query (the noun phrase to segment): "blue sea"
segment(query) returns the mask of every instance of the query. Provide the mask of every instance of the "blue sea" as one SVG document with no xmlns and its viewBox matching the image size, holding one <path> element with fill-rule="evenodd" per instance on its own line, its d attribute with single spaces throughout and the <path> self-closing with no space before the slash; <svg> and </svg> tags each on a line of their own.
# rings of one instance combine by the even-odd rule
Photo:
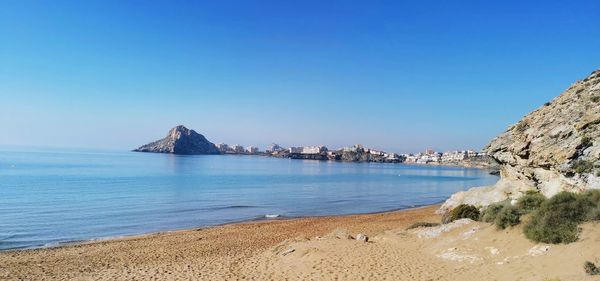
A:
<svg viewBox="0 0 600 281">
<path fill-rule="evenodd" d="M 477 186 L 493 184 L 499 179 L 484 170 L 474 169 L 375 163 L 350 163 L 323 161 L 282 159 L 257 156 L 233 156 L 227 155 L 187 156 L 119 151 L 93 151 L 62 149 L 11 148 L 0 148 L 0 250 L 52 246 L 67 242 L 92 240 L 237 222 L 248 220 L 365 213 L 408 208 L 441 202 L 455 192 Z"/>
</svg>

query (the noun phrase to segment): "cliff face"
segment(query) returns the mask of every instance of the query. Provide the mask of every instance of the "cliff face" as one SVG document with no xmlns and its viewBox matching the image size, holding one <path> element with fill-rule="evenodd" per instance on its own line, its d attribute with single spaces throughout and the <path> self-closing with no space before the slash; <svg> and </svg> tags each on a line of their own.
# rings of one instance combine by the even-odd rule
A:
<svg viewBox="0 0 600 281">
<path fill-rule="evenodd" d="M 500 164 L 501 180 L 494 186 L 473 189 L 455 194 L 445 202 L 439 212 L 444 212 L 462 203 L 485 206 L 491 203 L 520 197 L 528 190 L 537 190 L 549 197 L 561 191 L 579 192 L 588 189 L 600 188 L 600 69 L 583 80 L 576 82 L 558 97 L 528 115 L 492 141 L 484 150 L 490 156 Z"/>
<path fill-rule="evenodd" d="M 166 137 L 143 146 L 133 151 L 140 152 L 170 153 L 173 154 L 218 154 L 220 153 L 216 146 L 208 140 L 202 135 L 181 125 L 180 125 L 170 130 Z"/>
</svg>

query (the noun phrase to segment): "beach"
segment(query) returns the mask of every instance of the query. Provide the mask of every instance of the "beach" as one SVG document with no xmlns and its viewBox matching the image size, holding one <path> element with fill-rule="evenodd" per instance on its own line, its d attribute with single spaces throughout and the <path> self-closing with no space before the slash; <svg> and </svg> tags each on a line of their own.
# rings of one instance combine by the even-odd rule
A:
<svg viewBox="0 0 600 281">
<path fill-rule="evenodd" d="M 166 280 L 194 279 L 205 280 L 228 280 L 243 279 L 244 274 L 251 274 L 245 266 L 246 261 L 288 239 L 295 239 L 300 237 L 311 238 L 318 236 L 324 236 L 338 228 L 345 228 L 351 233 L 364 233 L 371 236 L 391 228 L 404 227 L 415 221 L 439 221 L 439 217 L 433 214 L 437 206 L 431 206 L 418 209 L 365 215 L 337 216 L 241 223 L 215 227 L 139 236 L 52 248 L 20 251 L 0 252 L 0 279 L 16 280 L 20 279 L 41 280 Z"/>
<path fill-rule="evenodd" d="M 440 217 L 434 214 L 439 204 L 420 208 L 373 214 L 303 218 L 282 220 L 249 222 L 212 227 L 138 236 L 49 248 L 0 252 L 0 279 L 5 280 L 479 280 L 483 275 L 489 280 L 598 280 L 586 275 L 582 266 L 584 261 L 593 257 L 600 249 L 598 225 L 585 225 L 580 241 L 569 245 L 537 245 L 525 239 L 519 227 L 499 232 L 490 224 L 463 220 L 443 226 L 405 230 L 408 226 L 416 222 L 439 222 Z M 356 237 L 360 232 L 370 237 L 369 242 L 357 241 L 346 236 Z"/>
</svg>

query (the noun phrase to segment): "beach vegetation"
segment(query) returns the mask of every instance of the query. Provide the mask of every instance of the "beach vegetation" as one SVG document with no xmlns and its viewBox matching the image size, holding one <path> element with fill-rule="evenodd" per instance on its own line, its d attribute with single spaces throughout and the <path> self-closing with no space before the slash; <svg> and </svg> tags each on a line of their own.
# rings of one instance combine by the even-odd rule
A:
<svg viewBox="0 0 600 281">
<path fill-rule="evenodd" d="M 489 205 L 481 214 L 481 221 L 495 224 L 499 229 L 504 229 L 508 227 L 517 225 L 521 222 L 520 218 L 522 213 L 520 209 L 516 206 L 511 205 L 510 200 L 507 200 Z"/>
<path fill-rule="evenodd" d="M 447 223 L 460 219 L 466 218 L 474 220 L 478 220 L 480 216 L 480 212 L 478 208 L 475 206 L 466 204 L 462 204 L 453 209 L 447 214 L 443 217 L 442 221 L 443 223 Z"/>
<path fill-rule="evenodd" d="M 592 171 L 594 167 L 594 163 L 593 162 L 581 159 L 575 161 L 571 164 L 571 168 L 577 173 L 579 174 L 588 173 Z"/>
<path fill-rule="evenodd" d="M 522 214 L 527 214 L 539 208 L 544 201 L 546 201 L 546 197 L 542 194 L 536 191 L 527 191 L 526 194 L 518 199 L 516 205 L 521 213 Z"/>
<path fill-rule="evenodd" d="M 519 209 L 515 206 L 508 204 L 502 208 L 495 218 L 494 223 L 499 229 L 504 229 L 508 227 L 514 226 L 519 224 L 520 222 L 521 213 Z"/>
<path fill-rule="evenodd" d="M 585 272 L 589 275 L 600 275 L 600 268 L 597 267 L 593 262 L 587 261 L 584 264 L 584 268 Z"/>
<path fill-rule="evenodd" d="M 581 140 L 579 147 L 584 149 L 589 147 L 593 145 L 593 139 L 589 136 L 588 135 L 584 135 Z"/>
<path fill-rule="evenodd" d="M 576 194 L 568 192 L 562 192 L 543 202 L 538 209 L 533 212 L 529 221 L 525 224 L 524 229 L 525 236 L 531 240 L 538 242 L 551 243 L 555 244 L 562 243 L 570 243 L 576 241 L 580 230 L 579 224 L 590 219 L 593 214 L 597 213 L 598 205 L 595 201 L 600 199 L 600 195 L 595 192 L 586 192 L 582 194 Z"/>
<path fill-rule="evenodd" d="M 405 230 L 407 230 L 424 227 L 433 227 L 441 225 L 439 224 L 441 223 L 423 222 L 416 222 L 412 224 Z"/>
<path fill-rule="evenodd" d="M 529 125 L 526 120 L 525 122 L 524 120 L 517 123 L 517 124 L 515 128 L 517 132 L 522 132 L 526 131 L 529 127 Z"/>
<path fill-rule="evenodd" d="M 528 192 L 518 200 L 514 206 L 507 200 L 490 205 L 482 211 L 480 218 L 481 221 L 495 224 L 499 229 L 503 229 L 520 224 L 523 215 L 527 215 L 523 229 L 524 233 L 527 238 L 536 242 L 550 243 L 554 244 L 563 243 L 570 243 L 577 240 L 580 230 L 579 225 L 584 222 L 591 221 L 600 221 L 600 190 L 590 190 L 579 194 L 568 192 L 562 192 L 548 199 L 540 193 L 535 191 Z"/>
<path fill-rule="evenodd" d="M 510 201 L 509 200 L 505 200 L 500 202 L 491 204 L 486 208 L 485 208 L 481 214 L 480 220 L 484 222 L 492 223 L 495 221 L 498 214 L 505 206 L 510 205 Z"/>
</svg>

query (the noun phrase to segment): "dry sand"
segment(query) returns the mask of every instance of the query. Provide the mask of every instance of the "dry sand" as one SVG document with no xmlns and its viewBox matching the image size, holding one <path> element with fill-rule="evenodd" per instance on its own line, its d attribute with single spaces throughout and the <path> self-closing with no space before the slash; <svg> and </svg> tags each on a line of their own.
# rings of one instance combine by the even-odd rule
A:
<svg viewBox="0 0 600 281">
<path fill-rule="evenodd" d="M 437 222 L 441 219 L 433 213 L 440 206 L 430 206 L 425 208 L 376 214 L 298 219 L 237 224 L 208 228 L 157 234 L 46 249 L 4 252 L 0 253 L 0 280 L 468 280 L 600 280 L 586 275 L 583 269 L 584 260 L 600 262 L 600 224 L 585 224 L 580 241 L 567 245 L 537 245 L 524 238 L 520 227 L 500 232 L 488 224 L 469 221 L 461 221 L 439 227 L 404 230 L 407 226 L 417 221 Z M 344 233 L 354 236 L 359 233 L 366 233 L 371 239 L 367 243 L 345 238 Z"/>
</svg>

